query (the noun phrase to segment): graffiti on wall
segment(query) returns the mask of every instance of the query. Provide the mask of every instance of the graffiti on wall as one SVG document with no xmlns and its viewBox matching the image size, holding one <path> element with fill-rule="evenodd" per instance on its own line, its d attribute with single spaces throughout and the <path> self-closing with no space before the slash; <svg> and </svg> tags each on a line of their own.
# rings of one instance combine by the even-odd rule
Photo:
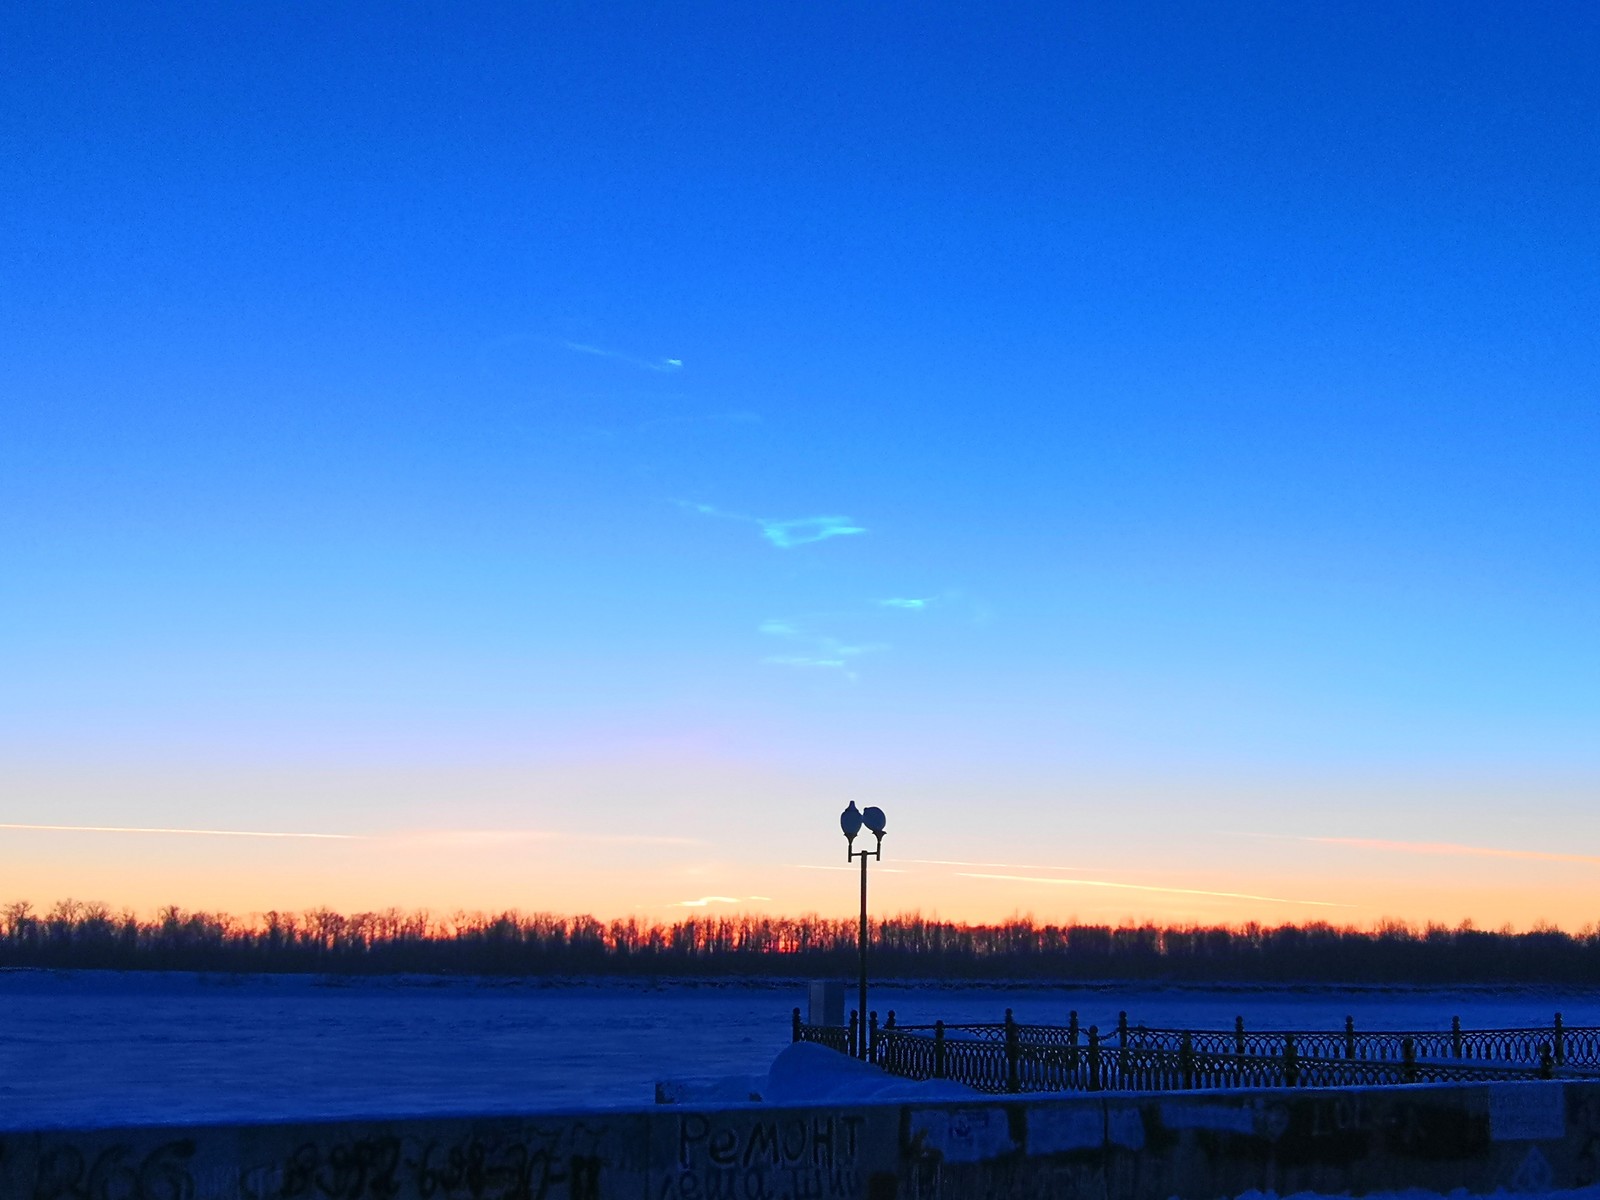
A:
<svg viewBox="0 0 1600 1200">
<path fill-rule="evenodd" d="M 549 1124 L 517 1122 L 485 1129 L 462 1125 L 456 1136 L 398 1135 L 381 1130 L 339 1133 L 284 1143 L 284 1149 L 259 1152 L 243 1163 L 197 1167 L 195 1138 L 164 1141 L 151 1149 L 124 1141 L 101 1147 L 70 1141 L 42 1145 L 34 1165 L 31 1200 L 202 1200 L 218 1194 L 250 1200 L 600 1200 L 604 1163 L 632 1157 L 611 1125 L 576 1122 Z"/>
<path fill-rule="evenodd" d="M 371 1136 L 338 1141 L 307 1141 L 296 1147 L 283 1164 L 257 1170 L 240 1192 L 249 1200 L 391 1200 L 414 1197 L 424 1200 L 599 1200 L 607 1127 L 578 1122 L 549 1126 L 528 1123 L 500 1133 L 472 1132 L 455 1137 Z"/>
<path fill-rule="evenodd" d="M 196 1148 L 194 1139 L 170 1140 L 142 1153 L 127 1143 L 116 1143 L 94 1151 L 69 1143 L 52 1147 L 38 1157 L 31 1200 L 195 1200 L 195 1184 L 188 1167 Z"/>
<path fill-rule="evenodd" d="M 863 1117 L 846 1113 L 809 1113 L 779 1115 L 684 1113 L 677 1118 L 676 1154 L 671 1169 L 662 1170 L 652 1200 L 827 1200 L 832 1197 L 853 1198 L 866 1194 L 867 1177 Z"/>
</svg>

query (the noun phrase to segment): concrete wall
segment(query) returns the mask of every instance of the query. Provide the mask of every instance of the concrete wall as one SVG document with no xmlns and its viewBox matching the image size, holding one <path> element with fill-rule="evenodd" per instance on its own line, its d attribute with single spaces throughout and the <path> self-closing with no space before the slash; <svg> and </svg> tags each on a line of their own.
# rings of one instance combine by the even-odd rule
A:
<svg viewBox="0 0 1600 1200">
<path fill-rule="evenodd" d="M 1557 1082 L 1374 1089 L 1039 1097 L 970 1102 L 797 1108 L 754 1105 L 705 1110 L 673 1105 L 644 1111 L 555 1114 L 502 1119 L 416 1119 L 268 1125 L 0 1132 L 0 1197 L 4 1200 L 606 1200 L 793 1200 L 923 1198 L 1206 1200 L 1251 1191 L 1350 1193 L 1416 1187 L 1437 1191 L 1547 1190 L 1590 1185 L 1600 1179 L 1600 1083 Z"/>
</svg>

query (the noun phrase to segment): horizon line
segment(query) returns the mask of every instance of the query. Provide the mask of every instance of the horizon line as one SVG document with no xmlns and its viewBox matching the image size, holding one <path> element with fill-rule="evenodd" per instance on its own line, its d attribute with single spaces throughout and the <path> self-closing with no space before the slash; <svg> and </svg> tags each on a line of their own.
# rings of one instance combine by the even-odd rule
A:
<svg viewBox="0 0 1600 1200">
<path fill-rule="evenodd" d="M 1485 933 L 1497 936 L 1518 936 L 1554 932 L 1573 938 L 1600 937 L 1600 925 L 1592 923 L 1572 929 L 1538 918 L 1520 930 L 1508 921 L 1495 928 L 1483 928 L 1470 916 L 1451 924 L 1432 918 L 1410 919 L 1392 916 L 1377 917 L 1364 924 L 1340 924 L 1318 917 L 1267 922 L 1252 918 L 1216 922 L 1178 921 L 1167 923 L 1149 918 L 1124 917 L 1116 921 L 1067 918 L 1058 920 L 1040 919 L 1029 913 L 988 920 L 963 920 L 930 915 L 914 909 L 869 917 L 872 925 L 912 922 L 966 929 L 1001 928 L 1018 923 L 1037 930 L 1057 929 L 1154 930 L 1164 933 L 1224 931 L 1241 935 L 1254 927 L 1265 933 L 1283 929 L 1327 929 L 1341 933 L 1380 934 L 1397 929 L 1416 936 L 1441 929 L 1449 933 Z M 593 911 L 557 911 L 545 908 L 516 906 L 477 908 L 388 905 L 337 910 L 325 905 L 250 908 L 241 913 L 246 917 L 334 912 L 342 916 L 396 912 L 411 917 L 446 920 L 456 913 L 472 919 L 508 916 L 550 918 L 563 921 L 600 920 L 604 922 L 640 920 L 639 909 L 602 919 Z M 827 916 L 813 909 L 796 913 L 772 913 L 742 908 L 725 919 L 748 918 L 773 921 L 855 923 L 856 915 Z M 231 909 L 195 907 L 169 903 L 150 906 L 146 911 L 158 914 L 167 908 L 219 918 L 238 918 L 242 914 Z M 20 903 L 43 915 L 50 909 L 36 907 L 30 899 L 0 901 L 0 916 Z M 106 901 L 62 897 L 52 907 L 63 904 L 98 905 L 112 912 L 114 907 Z M 652 919 L 656 925 L 683 924 L 698 918 L 668 914 Z M 131 905 L 114 909 L 121 914 L 138 912 Z M 750 896 L 732 899 L 762 901 L 768 897 Z M 662 910 L 679 906 L 665 903 Z"/>
</svg>

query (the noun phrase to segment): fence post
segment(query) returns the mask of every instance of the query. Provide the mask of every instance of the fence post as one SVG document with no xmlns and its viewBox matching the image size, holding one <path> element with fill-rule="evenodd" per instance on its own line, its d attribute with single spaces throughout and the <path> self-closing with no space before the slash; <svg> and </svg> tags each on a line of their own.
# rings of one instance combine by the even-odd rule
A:
<svg viewBox="0 0 1600 1200">
<path fill-rule="evenodd" d="M 935 1022 L 934 1049 L 934 1065 L 933 1078 L 942 1079 L 946 1077 L 946 1068 L 945 1025 L 941 1019 Z"/>
<path fill-rule="evenodd" d="M 1088 1043 L 1088 1091 L 1102 1091 L 1101 1062 L 1098 1027 L 1092 1024 L 1088 1031 L 1087 1039 Z"/>
<path fill-rule="evenodd" d="M 1243 1016 L 1238 1015 L 1235 1022 L 1235 1054 L 1242 1056 L 1246 1053 L 1245 1046 L 1245 1030 Z"/>
<path fill-rule="evenodd" d="M 1356 1045 L 1353 1016 L 1347 1015 L 1345 1019 L 1345 1042 L 1346 1058 L 1353 1061 L 1356 1057 Z"/>
<path fill-rule="evenodd" d="M 888 1012 L 885 1028 L 891 1030 L 896 1027 L 896 1011 L 891 1009 Z"/>
<path fill-rule="evenodd" d="M 869 1032 L 867 1062 L 876 1063 L 879 1040 L 879 1027 L 878 1014 L 876 1010 L 871 1010 L 869 1017 Z"/>
<path fill-rule="evenodd" d="M 1186 1089 L 1193 1088 L 1194 1062 L 1192 1039 L 1190 1032 L 1186 1030 L 1181 1035 L 1179 1051 L 1179 1065 L 1181 1086 Z"/>
<path fill-rule="evenodd" d="M 1069 1014 L 1069 1068 L 1075 1071 L 1079 1065 L 1079 1018 L 1077 1010 L 1071 1010 Z"/>
<path fill-rule="evenodd" d="M 860 1057 L 861 1042 L 860 1015 L 858 1010 L 852 1009 L 849 1020 L 848 1041 L 849 1055 L 854 1058 Z"/>
<path fill-rule="evenodd" d="M 1298 1060 L 1293 1033 L 1286 1033 L 1284 1047 L 1284 1062 L 1285 1086 L 1294 1087 L 1298 1085 Z"/>
<path fill-rule="evenodd" d="M 1454 1058 L 1461 1058 L 1463 1049 L 1460 1016 L 1452 1016 L 1452 1054 Z"/>
<path fill-rule="evenodd" d="M 1539 1078 L 1547 1080 L 1554 1078 L 1554 1066 L 1549 1046 L 1545 1044 L 1541 1044 L 1539 1049 L 1540 1059 Z"/>
<path fill-rule="evenodd" d="M 801 1026 L 801 1010 L 799 1006 L 794 1006 L 792 1013 L 792 1041 L 798 1043 L 801 1039 L 802 1035 Z"/>
<path fill-rule="evenodd" d="M 1019 1053 L 1019 1036 L 1012 1009 L 1007 1008 L 1005 1014 L 1005 1049 L 1007 1065 L 1006 1087 L 1008 1092 L 1015 1093 L 1020 1092 Z"/>
<path fill-rule="evenodd" d="M 1119 1087 L 1126 1086 L 1128 1070 L 1128 1058 L 1129 1036 L 1127 1014 L 1125 1010 L 1119 1013 L 1118 1025 L 1119 1047 L 1117 1069 Z"/>
<path fill-rule="evenodd" d="M 1555 1015 L 1554 1056 L 1554 1062 L 1558 1065 L 1564 1065 L 1564 1028 L 1562 1014 L 1558 1011 Z"/>
<path fill-rule="evenodd" d="M 1403 1082 L 1412 1083 L 1416 1081 L 1415 1043 L 1410 1036 L 1403 1038 L 1402 1045 L 1403 1073 Z"/>
</svg>

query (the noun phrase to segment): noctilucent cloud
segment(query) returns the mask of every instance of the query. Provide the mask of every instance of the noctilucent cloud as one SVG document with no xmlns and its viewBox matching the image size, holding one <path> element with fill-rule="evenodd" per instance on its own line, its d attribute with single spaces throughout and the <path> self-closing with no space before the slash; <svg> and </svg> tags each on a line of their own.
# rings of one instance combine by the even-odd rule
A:
<svg viewBox="0 0 1600 1200">
<path fill-rule="evenodd" d="M 1073 5 L 352 8 L 17 6 L 0 19 L 0 710 L 0 901 L 103 900 L 115 908 L 542 910 L 610 916 L 854 911 L 836 814 L 852 799 L 889 815 L 874 911 L 1065 920 L 1591 923 L 1600 812 L 1600 11 L 1585 5 L 1223 3 L 1186 10 L 1094 1 Z"/>
</svg>

